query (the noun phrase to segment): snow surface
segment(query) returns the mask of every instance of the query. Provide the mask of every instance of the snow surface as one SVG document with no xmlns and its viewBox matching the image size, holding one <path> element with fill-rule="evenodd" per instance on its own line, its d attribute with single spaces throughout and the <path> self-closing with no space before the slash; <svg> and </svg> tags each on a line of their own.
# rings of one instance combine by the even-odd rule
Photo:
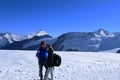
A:
<svg viewBox="0 0 120 80">
<path fill-rule="evenodd" d="M 60 55 L 61 55 L 62 59 L 62 64 L 60 67 L 56 67 L 54 71 L 55 77 L 54 75 L 55 79 L 53 80 L 120 80 L 120 54 L 109 53 L 105 53 L 85 52 L 55 52 Z M 0 80 L 35 80 L 39 78 L 38 73 L 39 68 L 38 70 L 37 58 L 35 57 L 36 51 L 22 51 L 12 50 L 14 51 L 6 50 L 0 50 Z"/>
</svg>

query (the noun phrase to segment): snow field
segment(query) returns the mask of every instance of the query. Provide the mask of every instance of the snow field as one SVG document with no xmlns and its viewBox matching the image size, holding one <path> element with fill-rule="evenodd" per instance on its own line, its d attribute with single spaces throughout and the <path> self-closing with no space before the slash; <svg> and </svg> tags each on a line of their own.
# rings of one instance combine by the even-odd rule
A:
<svg viewBox="0 0 120 80">
<path fill-rule="evenodd" d="M 54 74 L 54 80 L 120 80 L 120 54 L 111 53 L 97 52 L 64 52 L 56 51 L 57 54 L 61 55 L 62 59 L 62 63 L 60 67 L 55 67 Z M 38 67 L 37 58 L 35 57 L 36 51 L 27 51 L 9 50 L 0 50 L 0 80 L 35 80 L 39 78 L 38 73 L 39 71 Z M 44 69 L 43 74 L 45 70 L 46 69 Z"/>
</svg>

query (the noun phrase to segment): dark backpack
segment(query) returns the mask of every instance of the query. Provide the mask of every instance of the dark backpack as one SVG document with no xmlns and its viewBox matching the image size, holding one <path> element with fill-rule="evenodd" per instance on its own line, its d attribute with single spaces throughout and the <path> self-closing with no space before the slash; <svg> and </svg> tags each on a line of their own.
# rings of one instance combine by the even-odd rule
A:
<svg viewBox="0 0 120 80">
<path fill-rule="evenodd" d="M 56 67 L 60 66 L 62 61 L 61 56 L 57 55 L 59 54 L 54 53 L 53 56 L 53 66 L 57 66 Z"/>
</svg>

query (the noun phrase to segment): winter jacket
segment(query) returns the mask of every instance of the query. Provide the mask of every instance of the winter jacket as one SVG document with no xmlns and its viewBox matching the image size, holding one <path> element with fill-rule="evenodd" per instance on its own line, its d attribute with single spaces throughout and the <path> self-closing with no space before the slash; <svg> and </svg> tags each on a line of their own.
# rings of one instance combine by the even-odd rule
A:
<svg viewBox="0 0 120 80">
<path fill-rule="evenodd" d="M 53 67 L 53 51 L 50 51 L 49 49 L 48 53 L 47 64 L 48 67 Z"/>
<path fill-rule="evenodd" d="M 48 55 L 47 48 L 42 48 L 41 46 L 38 50 L 36 55 L 38 58 L 40 63 L 41 62 L 46 62 Z M 39 54 L 38 52 L 39 50 L 40 52 Z"/>
</svg>

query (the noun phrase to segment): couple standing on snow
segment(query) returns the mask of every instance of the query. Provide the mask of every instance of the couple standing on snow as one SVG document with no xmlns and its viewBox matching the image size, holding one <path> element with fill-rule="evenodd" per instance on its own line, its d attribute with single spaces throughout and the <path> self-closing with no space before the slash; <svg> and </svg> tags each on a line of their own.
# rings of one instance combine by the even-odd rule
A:
<svg viewBox="0 0 120 80">
<path fill-rule="evenodd" d="M 42 41 L 44 42 L 41 42 L 40 47 L 38 50 L 36 55 L 38 58 L 39 72 L 40 80 L 45 80 L 49 79 L 48 78 L 48 74 L 51 73 L 51 80 L 53 80 L 53 68 L 54 70 L 53 61 L 53 55 L 54 51 L 52 47 L 52 46 L 49 45 L 47 48 L 46 43 L 47 42 Z M 46 69 L 46 70 L 45 74 L 44 79 L 43 79 L 43 75 L 42 70 L 43 72 L 43 65 Z"/>
</svg>

